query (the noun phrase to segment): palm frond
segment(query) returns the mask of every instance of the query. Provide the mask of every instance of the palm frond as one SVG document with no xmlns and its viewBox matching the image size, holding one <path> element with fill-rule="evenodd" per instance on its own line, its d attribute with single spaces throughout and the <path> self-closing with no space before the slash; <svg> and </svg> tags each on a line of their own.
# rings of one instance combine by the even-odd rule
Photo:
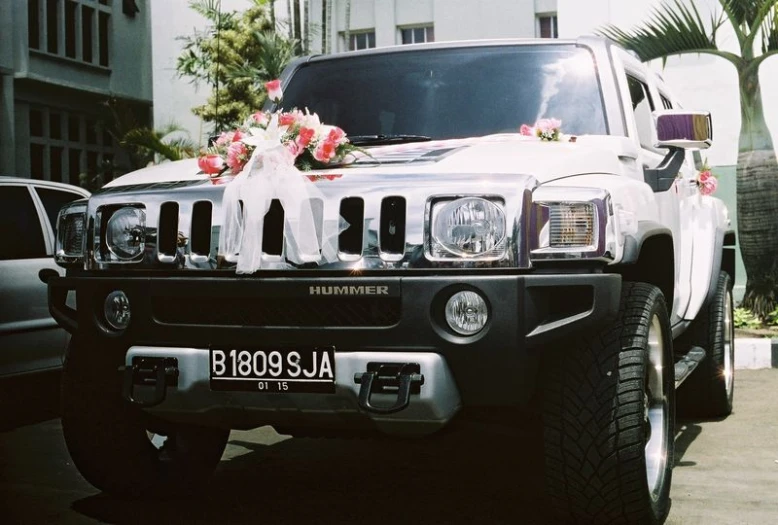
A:
<svg viewBox="0 0 778 525">
<path fill-rule="evenodd" d="M 761 32 L 762 42 L 761 49 L 763 54 L 778 51 L 778 9 L 773 5 L 770 12 L 765 17 L 761 27 Z"/>
<path fill-rule="evenodd" d="M 758 30 L 767 14 L 776 4 L 775 0 L 718 0 L 730 19 L 745 33 L 754 33 Z"/>
<path fill-rule="evenodd" d="M 179 160 L 194 157 L 196 152 L 196 147 L 192 141 L 185 137 L 166 138 L 169 133 L 162 134 L 160 131 L 145 127 L 131 129 L 123 136 L 120 142 L 121 146 L 136 148 L 168 160 Z"/>
<path fill-rule="evenodd" d="M 723 56 L 727 54 L 718 50 L 715 40 L 716 24 L 709 29 L 705 25 L 699 12 L 693 4 L 689 7 L 676 0 L 671 3 L 664 3 L 652 10 L 647 22 L 627 32 L 614 25 L 605 26 L 597 31 L 600 35 L 607 37 L 637 54 L 641 60 L 646 61 L 678 54 L 707 52 Z"/>
</svg>

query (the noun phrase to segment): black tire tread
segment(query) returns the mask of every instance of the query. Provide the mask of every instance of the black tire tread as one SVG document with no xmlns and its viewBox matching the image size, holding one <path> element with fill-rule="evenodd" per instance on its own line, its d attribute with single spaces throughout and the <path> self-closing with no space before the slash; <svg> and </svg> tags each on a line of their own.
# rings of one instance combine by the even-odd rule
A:
<svg viewBox="0 0 778 525">
<path fill-rule="evenodd" d="M 684 417 L 715 418 L 728 416 L 732 411 L 732 400 L 728 396 L 722 374 L 725 348 L 723 342 L 723 323 L 728 292 L 733 288 L 730 276 L 725 272 L 721 272 L 717 281 L 716 293 L 710 303 L 702 308 L 695 319 L 680 339 L 681 347 L 700 346 L 706 350 L 706 357 L 679 388 L 678 397 L 678 413 Z"/>
<path fill-rule="evenodd" d="M 62 373 L 61 416 L 63 432 L 68 450 L 75 465 L 83 477 L 98 489 L 122 498 L 149 498 L 181 495 L 198 490 L 209 478 L 220 459 L 227 442 L 229 431 L 220 429 L 187 427 L 191 452 L 186 454 L 186 461 L 161 461 L 159 453 L 150 443 L 145 435 L 146 423 L 142 414 L 122 400 L 116 361 L 106 349 L 91 352 L 84 348 L 78 348 L 78 339 L 74 336 Z"/>
<path fill-rule="evenodd" d="M 547 492 L 551 508 L 558 512 L 556 517 L 564 522 L 587 523 L 651 523 L 663 519 L 669 509 L 669 496 L 665 509 L 660 510 L 657 517 L 647 502 L 648 489 L 645 473 L 644 383 L 648 334 L 647 328 L 653 311 L 645 305 L 658 304 L 659 316 L 667 317 L 663 296 L 656 287 L 640 283 L 623 283 L 621 317 L 600 331 L 562 351 L 544 366 L 544 426 Z"/>
</svg>

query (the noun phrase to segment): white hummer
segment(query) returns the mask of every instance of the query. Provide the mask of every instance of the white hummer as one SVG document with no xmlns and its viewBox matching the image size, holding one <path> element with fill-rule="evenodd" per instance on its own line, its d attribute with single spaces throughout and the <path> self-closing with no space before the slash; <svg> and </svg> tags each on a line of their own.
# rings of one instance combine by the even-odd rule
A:
<svg viewBox="0 0 778 525">
<path fill-rule="evenodd" d="M 506 407 L 505 423 L 512 425 L 515 406 L 542 412 L 548 511 L 565 522 L 662 523 L 669 509 L 677 386 L 679 410 L 700 416 L 725 416 L 732 410 L 734 238 L 724 204 L 702 191 L 692 151 L 711 145 L 710 115 L 682 110 L 661 79 L 620 48 L 594 37 L 575 40 L 494 41 L 405 46 L 297 60 L 285 70 L 283 108 L 309 108 L 325 122 L 342 127 L 365 153 L 350 164 L 304 173 L 323 197 L 308 204 L 322 229 L 337 223 L 335 257 L 297 264 L 288 258 L 287 217 L 296 214 L 274 199 L 255 234 L 262 236 L 259 265 L 249 273 L 236 272 L 234 256 L 219 247 L 225 185 L 198 171 L 195 161 L 169 163 L 128 174 L 59 213 L 57 256 L 68 275 L 49 279 L 51 313 L 73 335 L 64 370 L 62 425 L 70 455 L 86 479 L 105 492 L 146 496 L 193 488 L 217 466 L 231 430 L 269 425 L 291 435 L 429 434 L 483 408 Z M 542 140 L 536 135 L 538 119 L 559 119 L 563 140 Z M 68 291 L 75 291 L 77 308 L 66 306 Z"/>
</svg>

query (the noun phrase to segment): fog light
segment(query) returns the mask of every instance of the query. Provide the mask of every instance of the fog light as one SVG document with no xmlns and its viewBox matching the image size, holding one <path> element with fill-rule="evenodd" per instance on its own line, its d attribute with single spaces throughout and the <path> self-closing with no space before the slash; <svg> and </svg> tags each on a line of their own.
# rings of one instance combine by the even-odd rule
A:
<svg viewBox="0 0 778 525">
<path fill-rule="evenodd" d="M 445 318 L 450 328 L 457 333 L 461 335 L 472 335 L 478 333 L 485 325 L 488 319 L 488 311 L 486 301 L 478 293 L 470 291 L 462 291 L 454 294 L 448 301 L 445 308 Z"/>
<path fill-rule="evenodd" d="M 131 312 L 129 300 L 125 293 L 121 291 L 112 291 L 106 298 L 104 305 L 104 317 L 108 325 L 115 330 L 125 330 L 129 324 L 131 316 Z"/>
</svg>

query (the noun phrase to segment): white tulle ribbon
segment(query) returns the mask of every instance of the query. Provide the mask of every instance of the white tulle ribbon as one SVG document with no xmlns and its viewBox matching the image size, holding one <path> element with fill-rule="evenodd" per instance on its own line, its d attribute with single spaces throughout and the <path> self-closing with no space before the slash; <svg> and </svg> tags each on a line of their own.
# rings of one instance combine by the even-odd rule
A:
<svg viewBox="0 0 778 525">
<path fill-rule="evenodd" d="M 221 254 L 232 258 L 237 257 L 237 273 L 252 273 L 262 267 L 262 254 L 264 218 L 274 198 L 278 199 L 284 210 L 284 258 L 296 264 L 315 262 L 331 262 L 337 260 L 335 241 L 343 226 L 337 221 L 323 221 L 318 233 L 312 204 L 313 200 L 325 201 L 322 192 L 294 166 L 295 157 L 276 135 L 280 130 L 272 123 L 264 136 L 249 137 L 245 142 L 256 147 L 254 152 L 239 176 L 227 185 L 223 197 L 224 220 L 220 232 L 219 246 Z"/>
</svg>

